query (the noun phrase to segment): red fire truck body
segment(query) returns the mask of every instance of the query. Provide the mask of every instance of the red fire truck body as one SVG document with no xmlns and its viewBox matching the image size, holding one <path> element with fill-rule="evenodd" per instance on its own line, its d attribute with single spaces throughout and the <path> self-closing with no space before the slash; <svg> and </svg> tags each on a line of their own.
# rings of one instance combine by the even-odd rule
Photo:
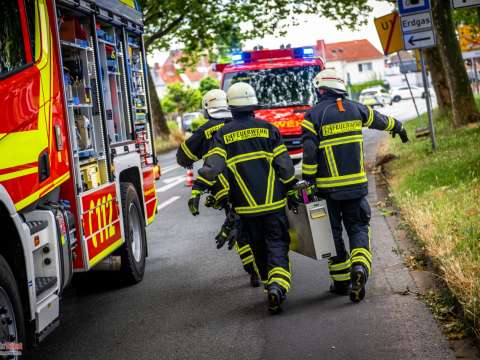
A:
<svg viewBox="0 0 480 360">
<path fill-rule="evenodd" d="M 143 29 L 142 14 L 135 0 L 10 0 L 2 3 L 5 29 L 0 36 L 0 225 L 0 319 L 0 343 L 24 343 L 27 339 L 40 341 L 58 324 L 60 299 L 63 289 L 70 283 L 73 273 L 87 271 L 102 261 L 115 259 L 125 280 L 130 283 L 140 282 L 143 277 L 147 252 L 145 226 L 153 221 L 157 207 L 155 180 L 159 175 L 154 148 L 154 135 L 150 118 L 145 55 L 142 37 Z"/>
<path fill-rule="evenodd" d="M 290 48 L 271 50 L 256 50 L 239 53 L 232 55 L 232 63 L 216 65 L 216 70 L 222 72 L 222 88 L 226 91 L 233 83 L 241 81 L 249 83 L 255 88 L 261 108 L 256 112 L 256 116 L 272 123 L 278 127 L 291 157 L 298 161 L 302 156 L 301 124 L 303 120 L 305 111 L 311 107 L 315 98 L 315 93 L 312 83 L 314 76 L 324 68 L 324 61 L 317 56 L 317 50 L 312 47 L 304 47 L 300 48 Z"/>
</svg>

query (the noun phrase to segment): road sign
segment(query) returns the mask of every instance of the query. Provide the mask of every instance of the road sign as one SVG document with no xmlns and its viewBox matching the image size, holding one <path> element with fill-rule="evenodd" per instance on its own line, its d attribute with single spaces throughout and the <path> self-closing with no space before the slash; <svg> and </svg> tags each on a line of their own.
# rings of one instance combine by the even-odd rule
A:
<svg viewBox="0 0 480 360">
<path fill-rule="evenodd" d="M 403 33 L 415 32 L 416 31 L 428 30 L 432 28 L 432 14 L 428 11 L 424 12 L 410 15 L 401 16 L 401 28 Z"/>
<path fill-rule="evenodd" d="M 424 48 L 434 47 L 436 43 L 434 34 L 433 30 L 429 30 L 425 31 L 407 34 L 403 35 L 405 50 L 410 50 Z"/>
<path fill-rule="evenodd" d="M 428 0 L 397 0 L 398 2 L 399 13 L 402 15 L 410 14 L 419 12 L 428 11 L 430 10 L 430 1 Z"/>
<path fill-rule="evenodd" d="M 480 6 L 480 0 L 451 0 L 452 7 L 455 9 L 461 8 L 470 7 Z"/>
<path fill-rule="evenodd" d="M 473 51 L 480 50 L 480 26 L 474 26 L 464 25 L 458 27 L 459 41 L 462 52 L 468 52 Z"/>
<path fill-rule="evenodd" d="M 398 51 L 403 50 L 404 46 L 402 39 L 402 35 L 399 16 L 397 12 L 394 12 L 387 15 L 381 17 L 374 20 L 375 24 L 385 55 L 389 55 L 390 54 Z"/>
</svg>

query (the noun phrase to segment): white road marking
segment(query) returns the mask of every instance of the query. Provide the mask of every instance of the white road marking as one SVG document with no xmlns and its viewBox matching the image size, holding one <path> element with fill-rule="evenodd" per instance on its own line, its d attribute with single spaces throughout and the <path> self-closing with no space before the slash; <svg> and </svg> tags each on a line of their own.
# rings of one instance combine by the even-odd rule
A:
<svg viewBox="0 0 480 360">
<path fill-rule="evenodd" d="M 172 165 L 167 166 L 161 169 L 161 174 L 164 175 L 179 168 L 180 168 L 180 166 L 176 164 L 172 164 Z"/>
<path fill-rule="evenodd" d="M 157 206 L 157 211 L 159 211 L 164 208 L 170 205 L 179 199 L 180 199 L 181 196 L 174 196 L 165 201 L 160 205 Z"/>
<path fill-rule="evenodd" d="M 185 180 L 185 176 L 180 176 L 175 178 L 167 179 L 163 180 L 167 185 L 162 186 L 156 189 L 157 193 L 165 192 L 166 191 L 184 182 Z"/>
</svg>

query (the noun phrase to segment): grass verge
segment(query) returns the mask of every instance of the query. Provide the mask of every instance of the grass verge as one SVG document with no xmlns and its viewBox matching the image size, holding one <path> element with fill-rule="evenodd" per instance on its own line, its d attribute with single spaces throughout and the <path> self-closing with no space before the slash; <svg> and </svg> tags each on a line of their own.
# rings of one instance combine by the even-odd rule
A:
<svg viewBox="0 0 480 360">
<path fill-rule="evenodd" d="M 431 260 L 462 307 L 466 318 L 471 323 L 476 335 L 480 336 L 480 145 L 480 126 L 469 126 L 453 130 L 448 116 L 434 113 L 437 134 L 438 150 L 432 153 L 430 138 L 411 139 L 409 144 L 403 145 L 398 141 L 389 140 L 383 151 L 395 154 L 399 156 L 384 166 L 394 199 L 403 217 L 420 242 L 426 254 Z M 416 128 L 428 124 L 426 116 L 404 123 L 408 132 L 412 138 Z"/>
</svg>

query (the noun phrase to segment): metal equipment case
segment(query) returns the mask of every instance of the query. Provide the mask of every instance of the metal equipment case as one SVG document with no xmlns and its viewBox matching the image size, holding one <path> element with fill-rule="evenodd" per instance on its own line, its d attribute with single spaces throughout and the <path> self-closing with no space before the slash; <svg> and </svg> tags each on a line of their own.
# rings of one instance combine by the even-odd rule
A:
<svg viewBox="0 0 480 360">
<path fill-rule="evenodd" d="M 336 255 L 335 247 L 328 214 L 327 205 L 325 199 L 307 204 L 298 204 L 298 214 L 291 211 L 287 211 L 287 215 L 290 223 L 291 243 L 290 248 L 291 250 L 316 260 L 326 259 Z"/>
</svg>

